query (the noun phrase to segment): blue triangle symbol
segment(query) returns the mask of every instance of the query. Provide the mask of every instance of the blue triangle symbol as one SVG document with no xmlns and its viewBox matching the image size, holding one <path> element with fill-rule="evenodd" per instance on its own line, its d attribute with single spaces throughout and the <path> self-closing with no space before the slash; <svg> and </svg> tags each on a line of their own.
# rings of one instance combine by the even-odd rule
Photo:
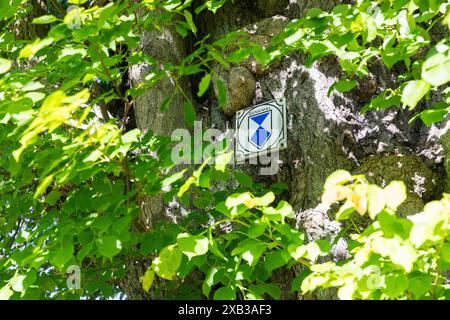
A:
<svg viewBox="0 0 450 320">
<path fill-rule="evenodd" d="M 250 139 L 255 145 L 259 148 L 266 142 L 270 135 L 270 134 L 271 133 L 262 127 L 260 125 L 254 134 Z"/>
<path fill-rule="evenodd" d="M 267 117 L 269 114 L 269 112 L 268 112 L 261 114 L 251 117 L 251 121 L 252 120 L 259 125 L 261 125 Z"/>
</svg>

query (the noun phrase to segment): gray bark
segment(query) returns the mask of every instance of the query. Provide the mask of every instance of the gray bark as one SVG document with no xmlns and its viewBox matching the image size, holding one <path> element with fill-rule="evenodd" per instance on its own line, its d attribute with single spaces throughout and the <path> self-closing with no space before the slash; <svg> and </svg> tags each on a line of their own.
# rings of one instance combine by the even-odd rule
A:
<svg viewBox="0 0 450 320">
<path fill-rule="evenodd" d="M 370 75 L 360 80 L 358 88 L 345 95 L 338 93 L 326 95 L 331 84 L 343 75 L 336 58 L 331 57 L 323 58 L 310 67 L 305 67 L 306 55 L 296 52 L 284 58 L 278 63 L 266 69 L 256 66 L 254 61 L 246 61 L 228 71 L 215 65 L 218 74 L 227 82 L 229 94 L 230 104 L 225 113 L 217 107 L 214 90 L 208 91 L 208 122 L 218 128 L 225 128 L 227 122 L 232 123 L 234 114 L 240 108 L 285 96 L 289 110 L 288 149 L 281 153 L 280 171 L 275 176 L 258 176 L 256 166 L 244 165 L 239 167 L 250 173 L 256 181 L 271 182 L 282 181 L 288 183 L 290 189 L 282 196 L 292 204 L 297 213 L 297 226 L 306 232 L 308 240 L 321 239 L 333 240 L 341 226 L 333 220 L 333 213 L 318 205 L 324 181 L 328 175 L 337 169 L 346 169 L 354 173 L 365 172 L 369 179 L 382 185 L 397 179 L 404 179 L 410 190 L 408 200 L 401 209 L 401 214 L 410 214 L 420 211 L 424 202 L 437 198 L 444 189 L 448 190 L 448 160 L 443 166 L 444 150 L 438 141 L 447 130 L 448 121 L 427 129 L 420 121 L 411 126 L 407 123 L 412 114 L 408 111 L 396 108 L 378 112 L 359 113 L 361 107 L 384 88 L 395 86 L 395 74 L 377 61 L 370 66 Z M 282 30 L 289 20 L 301 16 L 311 7 L 321 7 L 328 10 L 341 1 L 238 1 L 234 4 L 226 5 L 215 14 L 207 13 L 197 17 L 200 37 L 210 33 L 212 42 L 227 32 L 240 29 L 250 31 L 254 40 L 264 43 L 275 33 Z M 151 129 L 159 133 L 169 133 L 176 128 L 183 127 L 182 98 L 178 96 L 168 113 L 162 115 L 158 110 L 162 99 L 174 90 L 172 82 L 169 78 L 137 100 L 135 109 L 138 126 L 143 130 Z M 142 49 L 162 61 L 178 62 L 186 53 L 187 45 L 173 31 L 165 30 L 162 38 L 155 33 L 143 35 Z M 291 270 L 274 276 L 283 288 L 283 298 L 297 298 L 289 294 L 292 278 L 300 270 Z M 346 243 L 339 242 L 332 250 L 332 259 L 343 259 L 346 255 Z M 147 72 L 144 66 L 131 70 L 132 82 L 139 83 Z M 146 207 L 149 216 L 163 216 L 164 209 L 161 202 L 157 205 Z M 149 298 L 138 290 L 129 292 L 124 288 L 130 298 Z M 236 74 L 244 78 L 242 83 L 229 80 Z M 449 150 L 448 136 L 443 136 L 445 152 Z M 332 293 L 320 294 L 319 298 L 332 298 Z"/>
</svg>

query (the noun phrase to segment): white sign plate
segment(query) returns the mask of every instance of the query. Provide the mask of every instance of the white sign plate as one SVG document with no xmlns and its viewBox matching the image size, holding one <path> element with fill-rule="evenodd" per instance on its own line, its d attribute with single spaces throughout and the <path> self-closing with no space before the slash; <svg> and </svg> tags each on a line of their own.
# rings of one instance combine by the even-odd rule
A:
<svg viewBox="0 0 450 320">
<path fill-rule="evenodd" d="M 236 160 L 240 160 L 252 158 L 265 154 L 285 149 L 287 146 L 287 111 L 285 98 L 279 99 L 267 102 L 238 111 L 236 117 L 236 141 L 235 148 Z"/>
</svg>

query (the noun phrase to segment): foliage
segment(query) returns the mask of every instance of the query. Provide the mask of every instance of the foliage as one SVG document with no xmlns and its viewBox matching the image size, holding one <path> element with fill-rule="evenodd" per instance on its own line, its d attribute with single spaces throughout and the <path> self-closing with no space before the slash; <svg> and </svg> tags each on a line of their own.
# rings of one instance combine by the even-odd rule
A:
<svg viewBox="0 0 450 320">
<path fill-rule="evenodd" d="M 197 65 L 190 66 L 188 60 L 180 66 L 167 66 L 161 70 L 153 58 L 133 49 L 139 44 L 138 32 L 164 27 L 177 14 L 183 13 L 187 19 L 179 23 L 193 28 L 189 21 L 188 4 L 171 7 L 159 15 L 154 15 L 149 1 L 138 3 L 124 1 L 112 2 L 103 7 L 94 6 L 72 10 L 65 17 L 46 16 L 34 19 L 35 24 L 53 24 L 47 36 L 43 39 L 17 40 L 10 31 L 15 21 L 29 14 L 28 1 L 11 1 L 11 10 L 2 10 L 0 81 L 0 224 L 0 276 L 2 298 L 54 298 L 63 299 L 84 297 L 93 298 L 115 296 L 119 291 L 117 280 L 125 276 L 127 261 L 150 254 L 148 233 L 134 228 L 135 222 L 142 218 L 143 199 L 180 180 L 183 174 L 174 180 L 169 171 L 173 167 L 169 137 L 156 136 L 149 132 L 142 136 L 138 129 L 126 131 L 127 123 L 133 104 L 133 98 L 172 72 L 175 78 L 202 71 Z M 129 68 L 142 62 L 156 67 L 143 83 L 124 92 L 121 88 L 122 78 Z M 82 267 L 83 286 L 80 290 L 68 289 L 64 273 L 71 264 Z M 124 110 L 120 116 L 98 118 L 98 110 L 112 101 L 118 101 Z M 137 21 L 135 12 L 142 9 L 147 13 Z M 214 11 L 220 3 L 207 6 Z M 165 198 L 170 198 L 174 193 L 168 193 Z"/>
<path fill-rule="evenodd" d="M 204 274 L 204 280 L 201 288 L 204 296 L 216 299 L 236 299 L 237 297 L 247 299 L 260 299 L 266 296 L 275 299 L 279 299 L 282 291 L 277 284 L 268 281 L 275 270 L 284 267 L 291 267 L 299 262 L 308 266 L 320 256 L 326 254 L 329 249 L 329 244 L 324 241 L 317 241 L 304 244 L 304 235 L 286 222 L 286 218 L 293 218 L 293 211 L 290 205 L 284 201 L 280 201 L 276 206 L 270 206 L 276 198 L 272 191 L 259 196 L 255 196 L 248 192 L 231 194 L 223 201 L 217 204 L 215 210 L 209 212 L 216 217 L 222 217 L 200 232 L 183 232 L 178 234 L 174 243 L 163 248 L 153 262 L 147 273 L 151 280 L 155 274 L 164 279 L 171 280 L 176 276 L 184 278 L 195 267 Z M 214 296 L 210 293 L 214 289 Z M 229 233 L 223 230 L 230 229 Z M 143 282 L 148 280 L 144 277 Z"/>
<path fill-rule="evenodd" d="M 216 62 L 227 68 L 252 55 L 259 63 L 266 64 L 293 51 L 302 50 L 310 53 L 309 64 L 327 54 L 336 55 L 348 77 L 335 83 L 331 90 L 350 91 L 358 84 L 356 76 L 366 76 L 370 62 L 379 55 L 389 69 L 403 62 L 406 69 L 397 88 L 386 88 L 367 108 L 380 109 L 402 103 L 413 109 L 431 90 L 443 94 L 443 102 L 418 114 L 427 125 L 441 120 L 449 109 L 448 89 L 443 88 L 448 82 L 449 55 L 448 38 L 434 43 L 428 33 L 436 25 L 449 22 L 448 4 L 441 1 L 360 1 L 355 5 L 339 5 L 330 14 L 314 8 L 304 18 L 293 21 L 265 49 L 251 42 L 243 32 L 232 32 L 211 43 L 199 38 L 195 18 L 206 11 L 217 12 L 226 0 L 210 0 L 195 8 L 192 1 L 171 0 L 115 1 L 99 7 L 91 1 L 52 2 L 57 9 L 33 20 L 34 27 L 50 27 L 46 37 L 24 40 L 16 36 L 15 28 L 33 11 L 27 0 L 0 1 L 0 299 L 42 299 L 117 298 L 130 265 L 136 260 L 152 260 L 141 279 L 143 289 L 156 297 L 236 299 L 280 298 L 281 288 L 271 281 L 271 274 L 281 268 L 313 270 L 302 284 L 303 292 L 319 286 L 344 286 L 342 297 L 364 298 L 448 297 L 441 272 L 448 269 L 448 219 L 448 197 L 427 206 L 417 222 L 393 216 L 405 190 L 398 182 L 383 189 L 368 184 L 363 178 L 338 171 L 325 185 L 325 201 L 348 200 L 336 218 L 347 219 L 352 211 L 369 214 L 376 222 L 358 238 L 354 260 L 344 263 L 360 269 L 378 266 L 387 290 L 361 290 L 355 273 L 349 273 L 349 284 L 332 282 L 340 264 L 316 264 L 318 257 L 326 255 L 332 245 L 322 240 L 305 243 L 304 234 L 291 226 L 293 211 L 289 204 L 281 199 L 285 184 L 279 183 L 269 191 L 242 172 L 226 169 L 230 153 L 214 154 L 198 168 L 187 166 L 181 170 L 171 159 L 172 142 L 166 137 L 131 129 L 129 121 L 136 97 L 168 77 L 175 83 L 175 90 L 160 106 L 161 111 L 169 111 L 175 94 L 184 95 L 185 122 L 191 126 L 196 117 L 195 104 L 182 90 L 180 82 L 185 77 L 199 76 L 198 97 L 203 96 L 213 83 L 217 86 L 219 106 L 226 105 L 227 89 L 211 67 Z M 140 33 L 159 31 L 173 27 L 179 35 L 197 40 L 192 51 L 179 65 L 163 64 L 139 49 Z M 164 221 L 148 230 L 143 228 L 145 198 L 162 197 L 167 204 L 176 198 L 190 211 L 183 220 L 172 223 Z M 142 64 L 150 70 L 144 81 L 124 89 L 123 80 L 130 68 Z M 81 266 L 81 288 L 67 287 L 66 271 L 72 265 Z M 392 251 L 374 251 L 372 242 L 388 244 L 387 248 L 408 248 L 411 256 L 398 258 Z M 195 287 L 188 280 L 193 271 L 203 276 L 203 283 Z M 220 187 L 231 182 L 238 186 L 232 192 Z M 231 44 L 239 48 L 227 56 L 224 49 Z M 113 102 L 122 109 L 115 113 L 107 107 Z M 303 274 L 293 284 L 293 290 L 299 290 Z M 80 6 L 66 14 L 65 9 L 72 3 Z M 430 45 L 426 58 L 420 53 Z"/>
<path fill-rule="evenodd" d="M 356 211 L 360 215 L 368 214 L 374 222 L 360 233 L 351 235 L 351 255 L 348 260 L 337 262 L 327 262 L 311 266 L 311 272 L 300 285 L 303 293 L 321 288 L 337 287 L 339 299 L 449 299 L 450 289 L 444 272 L 448 271 L 450 264 L 450 195 L 445 194 L 441 200 L 429 202 L 420 213 L 403 218 L 397 216 L 394 211 L 406 198 L 406 188 L 402 182 L 392 182 L 383 188 L 370 184 L 363 176 L 353 176 L 344 171 L 339 171 L 327 179 L 322 200 L 327 203 L 345 201 L 336 217 L 341 220 L 350 219 L 351 214 Z"/>
<path fill-rule="evenodd" d="M 437 90 L 442 100 L 426 110 L 416 114 L 412 121 L 419 117 L 428 125 L 443 120 L 447 114 L 450 105 L 448 83 L 450 79 L 450 64 L 448 26 L 450 29 L 449 10 L 450 4 L 446 1 L 421 1 L 417 0 L 383 1 L 358 0 L 355 5 L 345 4 L 338 5 L 329 13 L 316 8 L 310 9 L 303 18 L 291 21 L 284 32 L 276 36 L 267 50 L 272 58 L 279 57 L 293 51 L 300 50 L 309 53 L 307 65 L 327 55 L 335 55 L 347 77 L 338 81 L 330 88 L 330 92 L 334 89 L 341 92 L 348 92 L 358 85 L 357 79 L 368 75 L 370 66 L 381 63 L 390 69 L 401 70 L 394 87 L 382 87 L 378 95 L 362 108 L 363 112 L 372 109 L 379 110 L 402 104 L 413 110 L 424 97 L 429 96 L 432 90 Z M 432 33 L 441 34 L 441 38 L 431 37 Z"/>
</svg>

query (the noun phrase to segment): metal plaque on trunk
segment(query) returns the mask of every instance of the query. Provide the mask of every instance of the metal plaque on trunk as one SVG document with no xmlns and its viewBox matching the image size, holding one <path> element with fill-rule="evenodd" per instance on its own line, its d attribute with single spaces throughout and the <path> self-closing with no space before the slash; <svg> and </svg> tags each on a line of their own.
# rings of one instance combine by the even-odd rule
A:
<svg viewBox="0 0 450 320">
<path fill-rule="evenodd" d="M 286 102 L 285 98 L 279 99 L 267 102 L 238 111 L 236 115 L 236 160 L 241 160 L 255 157 L 261 155 L 281 150 L 287 148 L 287 127 L 286 123 L 287 117 Z"/>
</svg>

